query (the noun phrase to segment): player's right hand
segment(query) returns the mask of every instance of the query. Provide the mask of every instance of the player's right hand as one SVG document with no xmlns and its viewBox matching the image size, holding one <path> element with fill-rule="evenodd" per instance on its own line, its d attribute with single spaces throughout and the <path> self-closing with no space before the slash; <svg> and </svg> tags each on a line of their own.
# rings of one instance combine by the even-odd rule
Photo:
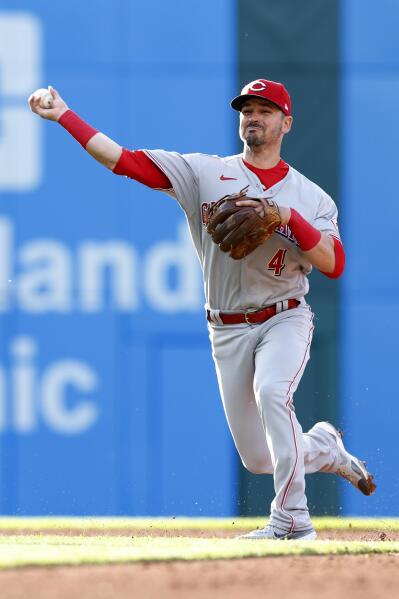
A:
<svg viewBox="0 0 399 599">
<path fill-rule="evenodd" d="M 48 108 L 44 108 L 40 106 L 40 97 L 35 95 L 33 92 L 28 99 L 28 103 L 32 112 L 36 113 L 41 117 L 48 120 L 58 121 L 62 114 L 68 110 L 68 106 L 55 89 L 51 86 L 49 86 L 49 90 L 53 98 L 53 103 L 52 107 Z"/>
</svg>

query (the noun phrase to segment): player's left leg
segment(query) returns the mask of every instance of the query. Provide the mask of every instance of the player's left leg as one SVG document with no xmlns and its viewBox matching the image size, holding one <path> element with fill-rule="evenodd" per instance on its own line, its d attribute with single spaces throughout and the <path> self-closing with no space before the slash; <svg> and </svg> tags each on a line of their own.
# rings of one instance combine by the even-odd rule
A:
<svg viewBox="0 0 399 599">
<path fill-rule="evenodd" d="M 325 422 L 317 422 L 307 433 L 303 435 L 303 439 L 305 446 L 305 464 L 307 457 L 306 473 L 319 472 L 328 472 L 336 474 L 347 480 L 356 488 L 361 491 L 364 495 L 369 496 L 375 491 L 376 485 L 374 482 L 374 477 L 368 470 L 365 462 L 348 452 L 343 443 L 343 433 L 334 427 L 331 423 Z"/>
<path fill-rule="evenodd" d="M 308 361 L 313 328 L 311 311 L 306 306 L 282 313 L 262 325 L 259 332 L 259 340 L 255 353 L 255 365 L 254 388 L 259 411 L 263 424 L 274 467 L 274 476 L 275 498 L 272 503 L 270 523 L 278 533 L 312 530 L 305 492 L 305 450 L 302 429 L 296 417 L 293 406 L 293 395 L 298 385 Z"/>
</svg>

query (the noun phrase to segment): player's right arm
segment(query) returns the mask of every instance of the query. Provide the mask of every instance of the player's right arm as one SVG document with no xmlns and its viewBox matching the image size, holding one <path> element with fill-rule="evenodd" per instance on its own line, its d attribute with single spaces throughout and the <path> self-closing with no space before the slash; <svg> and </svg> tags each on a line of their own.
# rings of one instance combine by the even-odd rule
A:
<svg viewBox="0 0 399 599">
<path fill-rule="evenodd" d="M 36 96 L 33 93 L 28 100 L 31 110 L 43 118 L 49 120 L 57 121 L 66 128 L 72 127 L 75 133 L 82 136 L 78 141 L 85 142 L 84 148 L 99 162 L 111 170 L 114 169 L 122 153 L 122 147 L 114 141 L 100 132 L 97 131 L 82 121 L 76 114 L 71 111 L 66 103 L 55 89 L 50 86 L 49 90 L 53 97 L 53 106 L 50 108 L 42 108 L 40 105 L 40 97 Z M 90 140 L 86 140 L 90 135 Z"/>
<path fill-rule="evenodd" d="M 169 190 L 172 186 L 169 180 L 159 168 L 142 151 L 132 152 L 125 149 L 113 140 L 84 122 L 77 114 L 70 110 L 66 103 L 55 89 L 50 86 L 49 89 L 53 98 L 53 104 L 51 108 L 42 108 L 40 104 L 40 97 L 33 94 L 29 97 L 28 102 L 32 111 L 45 119 L 55 121 L 62 125 L 82 146 L 89 154 L 106 167 L 117 174 L 128 176 L 152 188 Z"/>
</svg>

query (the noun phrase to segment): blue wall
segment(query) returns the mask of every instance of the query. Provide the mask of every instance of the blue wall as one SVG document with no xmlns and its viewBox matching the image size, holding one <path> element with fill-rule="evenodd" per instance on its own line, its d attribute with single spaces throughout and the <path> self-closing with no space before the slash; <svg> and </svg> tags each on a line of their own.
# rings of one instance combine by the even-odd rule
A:
<svg viewBox="0 0 399 599">
<path fill-rule="evenodd" d="M 184 152 L 233 153 L 236 146 L 235 120 L 227 102 L 237 90 L 235 0 L 205 0 L 201 3 L 116 1 L 70 2 L 62 7 L 43 1 L 2 0 L 0 8 L 0 513 L 45 514 L 231 514 L 237 510 L 236 459 L 220 403 L 203 314 L 202 279 L 187 233 L 183 213 L 170 198 L 113 175 L 97 164 L 56 124 L 43 122 L 29 112 L 25 99 L 34 89 L 52 83 L 81 116 L 128 148 L 157 147 Z M 395 247 L 398 212 L 396 197 L 396 139 L 399 128 L 398 3 L 394 0 L 347 0 L 341 2 L 341 226 L 348 256 L 347 270 L 342 281 L 341 360 L 342 421 L 349 450 L 365 458 L 377 476 L 378 493 L 365 499 L 346 484 L 342 485 L 342 512 L 349 514 L 396 515 L 399 496 L 395 442 L 399 412 L 394 384 L 398 336 L 398 260 Z M 149 204 L 155 219 L 148 225 Z"/>
<path fill-rule="evenodd" d="M 230 514 L 236 512 L 236 460 L 219 398 L 203 312 L 202 281 L 199 266 L 187 234 L 184 215 L 174 200 L 112 174 L 96 163 L 57 124 L 42 121 L 28 111 L 26 99 L 34 89 L 52 84 L 78 114 L 125 146 L 226 154 L 234 152 L 235 136 L 234 116 L 227 103 L 236 90 L 234 0 L 205 0 L 201 3 L 101 1 L 59 3 L 11 1 L 0 2 L 0 111 L 0 512 L 24 514 Z"/>
<path fill-rule="evenodd" d="M 341 107 L 342 113 L 342 157 L 341 216 L 348 261 L 343 283 L 342 304 L 342 349 L 341 360 L 342 376 L 342 408 L 349 450 L 366 458 L 370 469 L 376 473 L 377 493 L 370 498 L 365 498 L 345 485 L 343 489 L 343 511 L 348 514 L 398 515 L 399 481 L 397 475 L 397 449 L 396 444 L 399 415 L 398 392 L 396 386 L 399 328 L 398 316 L 399 296 L 397 229 L 399 214 L 397 187 L 397 139 L 399 131 L 399 38 L 398 34 L 399 4 L 394 0 L 368 1 L 360 0 L 344 0 L 341 4 L 342 59 L 343 63 Z"/>
</svg>

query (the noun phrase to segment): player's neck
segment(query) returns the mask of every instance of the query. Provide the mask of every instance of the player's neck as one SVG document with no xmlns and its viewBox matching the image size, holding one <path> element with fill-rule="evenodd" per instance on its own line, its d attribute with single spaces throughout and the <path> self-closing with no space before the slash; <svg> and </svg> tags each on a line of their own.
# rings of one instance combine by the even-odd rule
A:
<svg viewBox="0 0 399 599">
<path fill-rule="evenodd" d="M 280 152 L 280 148 L 251 148 L 245 144 L 244 147 L 243 156 L 244 160 L 253 166 L 257 168 L 264 169 L 270 169 L 274 167 L 279 163 L 281 159 Z"/>
</svg>

